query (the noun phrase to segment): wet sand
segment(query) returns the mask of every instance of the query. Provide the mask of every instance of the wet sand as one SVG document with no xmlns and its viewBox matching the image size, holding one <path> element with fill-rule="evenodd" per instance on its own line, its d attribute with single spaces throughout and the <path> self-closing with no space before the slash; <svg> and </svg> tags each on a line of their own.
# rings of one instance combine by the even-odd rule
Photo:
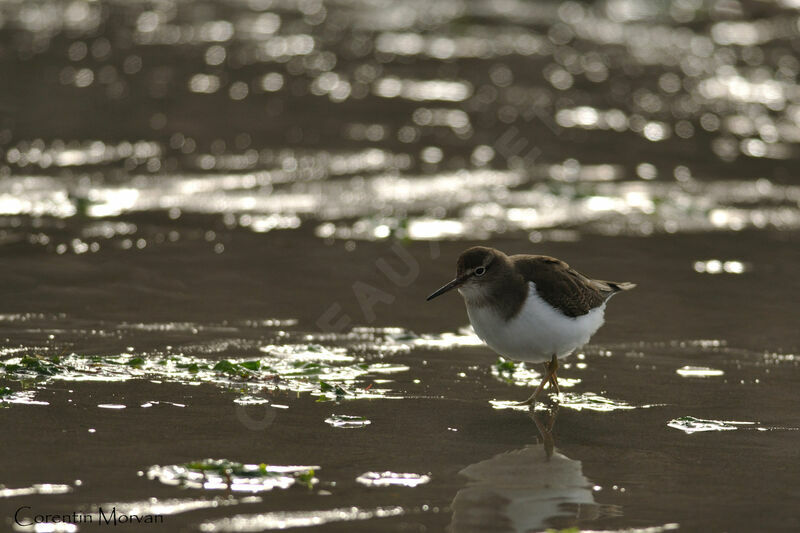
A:
<svg viewBox="0 0 800 533">
<path fill-rule="evenodd" d="M 790 530 L 795 527 L 796 434 L 800 421 L 793 407 L 793 385 L 798 376 L 796 331 L 790 319 L 775 319 L 763 310 L 792 308 L 792 286 L 773 283 L 790 247 L 765 247 L 760 257 L 741 255 L 746 234 L 716 241 L 717 257 L 735 256 L 752 263 L 752 271 L 741 276 L 701 275 L 690 269 L 703 243 L 684 237 L 658 240 L 600 239 L 546 248 L 594 275 L 636 280 L 641 286 L 610 304 L 607 323 L 584 352 L 586 358 L 569 357 L 561 378 L 580 382 L 565 388 L 553 431 L 556 453 L 548 462 L 531 414 L 489 402 L 523 399 L 530 391 L 492 374 L 496 358 L 487 348 L 437 337 L 441 348 L 423 344 L 393 354 L 386 347 L 364 357 L 408 366 L 407 370 L 383 376 L 368 373 L 354 380 L 354 388 L 379 387 L 387 391 L 372 398 L 315 401 L 318 391 L 299 393 L 276 386 L 255 393 L 271 403 L 244 407 L 232 402 L 247 385 L 196 383 L 183 379 L 135 379 L 127 382 L 53 381 L 40 385 L 11 382 L 12 390 L 29 389 L 43 405 L 10 404 L 3 412 L 6 425 L 4 483 L 10 489 L 51 482 L 72 487 L 68 494 L 3 498 L 4 514 L 23 504 L 52 513 L 91 509 L 101 503 L 122 505 L 155 497 L 160 501 L 245 497 L 244 493 L 167 486 L 136 472 L 210 457 L 259 464 L 320 466 L 317 485 L 258 493 L 259 501 L 165 516 L 162 531 L 185 531 L 235 515 L 319 511 L 356 506 L 363 511 L 399 507 L 399 516 L 329 523 L 324 530 L 440 530 L 449 524 L 457 531 L 512 530 L 521 523 L 530 529 L 576 526 L 589 529 L 652 527 L 676 523 L 684 530 Z M 395 287 L 374 267 L 374 259 L 394 255 L 388 243 L 360 243 L 352 253 L 287 232 L 265 237 L 234 231 L 222 256 L 176 249 L 105 258 L 103 272 L 117 272 L 86 287 L 67 278 L 91 278 L 98 258 L 68 257 L 57 263 L 36 261 L 36 253 L 3 266 L 13 276 L 26 277 L 42 291 L 29 290 L 25 304 L 46 314 L 3 318 L 4 338 L 32 353 L 137 354 L 181 353 L 219 358 L 260 358 L 259 348 L 285 330 L 296 343 L 307 332 L 323 346 L 349 345 L 357 354 L 359 341 L 347 340 L 352 328 L 325 336 L 314 322 L 337 301 L 357 326 L 405 328 L 420 335 L 456 332 L 467 320 L 457 297 L 426 304 L 423 296 L 451 273 L 456 252 L 467 243 L 441 243 L 438 259 L 431 259 L 429 245 L 415 242 L 405 247 L 419 263 L 419 276 L 410 287 Z M 414 487 L 365 487 L 354 480 L 369 471 L 428 474 L 431 482 Z M 361 280 L 397 298 L 393 304 L 376 304 L 374 322 L 364 319 L 350 288 Z M 324 423 L 333 414 L 357 415 L 372 421 L 366 428 L 342 429 Z M 717 423 L 712 431 L 692 433 L 667 425 L 686 416 Z M 127 309 L 122 316 L 119 282 L 137 271 L 143 281 L 123 299 Z M 59 305 L 60 319 L 47 292 L 55 284 L 72 294 Z M 290 327 L 234 325 L 268 318 L 298 321 Z M 686 366 L 712 369 L 722 374 L 687 378 L 676 372 Z M 281 256 L 305 241 L 314 259 Z M 491 475 L 477 482 L 464 475 L 476 464 Z M 260 528 L 278 527 L 280 514 L 260 517 Z M 241 420 L 265 420 L 269 427 L 251 429 Z M 507 238 L 496 245 L 512 251 L 516 241 Z M 135 323 L 174 327 L 129 329 Z M 745 316 L 737 304 L 745 300 L 753 312 Z M 97 408 L 105 404 L 124 404 L 126 409 Z M 102 338 L 87 332 L 93 328 L 107 332 Z M 683 420 L 690 430 L 700 423 Z"/>
<path fill-rule="evenodd" d="M 796 173 L 800 135 L 796 7 L 758 2 L 429 2 L 199 1 L 138 3 L 44 1 L 0 4 L 0 421 L 0 531 L 53 531 L 16 525 L 13 517 L 78 513 L 83 522 L 58 526 L 60 532 L 92 531 L 103 514 L 157 522 L 119 525 L 132 531 L 260 531 L 294 527 L 328 531 L 534 531 L 571 527 L 591 531 L 793 531 L 800 530 L 797 390 L 800 341 L 797 330 L 800 252 L 800 186 Z M 469 331 L 463 304 L 455 293 L 426 304 L 425 296 L 453 277 L 458 252 L 477 243 L 514 253 L 542 253 L 560 257 L 591 277 L 637 282 L 638 288 L 610 302 L 604 328 L 559 371 L 563 395 L 533 412 L 514 407 L 540 379 L 538 369 L 500 360 Z"/>
</svg>

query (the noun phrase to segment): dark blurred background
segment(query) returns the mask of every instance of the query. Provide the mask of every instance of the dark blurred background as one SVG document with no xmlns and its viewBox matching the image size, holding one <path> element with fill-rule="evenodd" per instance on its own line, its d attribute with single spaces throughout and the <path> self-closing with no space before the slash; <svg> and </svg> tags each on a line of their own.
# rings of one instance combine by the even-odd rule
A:
<svg viewBox="0 0 800 533">
<path fill-rule="evenodd" d="M 103 502 L 169 514 L 164 531 L 252 531 L 328 522 L 327 531 L 529 531 L 552 525 L 635 531 L 760 531 L 797 530 L 798 308 L 800 249 L 800 1 L 678 0 L 674 1 L 368 0 L 1 0 L 0 13 L 0 408 L 3 417 L 0 527 L 12 528 L 13 509 L 29 502 L 40 512 L 85 510 Z M 546 462 L 534 422 L 503 400 L 522 399 L 538 375 L 523 367 L 521 377 L 505 376 L 494 355 L 463 328 L 468 322 L 456 294 L 425 304 L 425 296 L 451 278 L 459 251 L 482 242 L 506 251 L 554 254 L 594 278 L 634 281 L 639 287 L 610 303 L 605 328 L 558 374 L 565 387 L 553 462 Z M 279 490 L 245 503 L 215 489 L 188 489 L 147 478 L 143 472 L 206 457 L 251 463 L 322 466 L 318 490 Z M 419 487 L 373 488 L 354 481 L 364 474 L 387 471 L 432 477 Z M 268 429 L 246 426 L 240 416 L 246 405 L 271 412 Z M 339 429 L 329 421 L 345 415 L 367 419 L 360 429 Z M 353 290 L 366 284 L 381 297 L 369 308 Z M 358 392 L 340 398 L 319 376 Z M 223 372 L 247 360 L 249 380 Z M 397 283 L 379 265 L 410 275 Z"/>
<path fill-rule="evenodd" d="M 797 228 L 800 223 L 797 165 L 800 119 L 798 4 L 789 0 L 773 3 L 718 0 L 568 2 L 482 1 L 158 1 L 78 1 L 4 1 L 0 6 L 0 203 L 5 241 L 22 241 L 57 252 L 74 253 L 162 240 L 144 227 L 86 224 L 143 212 L 196 213 L 223 216 L 226 227 L 245 227 L 257 232 L 305 226 L 322 238 L 384 239 L 394 235 L 410 239 L 483 238 L 506 231 L 525 232 L 533 242 L 577 240 L 583 234 L 638 235 Z M 87 218 L 64 238 L 40 230 L 76 214 Z"/>
</svg>

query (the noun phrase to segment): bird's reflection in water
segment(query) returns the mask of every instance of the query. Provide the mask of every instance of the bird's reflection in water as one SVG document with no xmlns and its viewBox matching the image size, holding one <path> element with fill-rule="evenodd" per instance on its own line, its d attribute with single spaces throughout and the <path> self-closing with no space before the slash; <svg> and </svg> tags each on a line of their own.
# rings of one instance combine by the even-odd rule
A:
<svg viewBox="0 0 800 533">
<path fill-rule="evenodd" d="M 552 432 L 557 414 L 556 408 L 545 413 L 534 412 L 529 413 L 540 435 L 540 442 L 528 445 L 521 449 L 505 452 L 483 461 L 468 466 L 459 472 L 469 479 L 467 486 L 457 492 L 452 504 L 452 518 L 448 531 L 453 533 L 492 531 L 529 532 L 551 527 L 568 527 L 606 515 L 619 515 L 619 509 L 612 506 L 602 506 L 595 503 L 592 483 L 583 475 L 581 462 L 567 457 L 556 450 Z"/>
</svg>

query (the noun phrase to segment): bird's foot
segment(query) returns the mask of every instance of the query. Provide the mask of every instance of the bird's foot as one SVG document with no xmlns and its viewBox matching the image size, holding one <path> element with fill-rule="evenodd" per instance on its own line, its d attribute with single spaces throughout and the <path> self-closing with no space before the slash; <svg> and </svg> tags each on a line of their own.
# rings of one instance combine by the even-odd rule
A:
<svg viewBox="0 0 800 533">
<path fill-rule="evenodd" d="M 534 406 L 536 402 L 541 391 L 537 388 L 537 389 L 530 397 L 523 401 L 519 402 L 514 405 L 518 406 Z"/>
<path fill-rule="evenodd" d="M 551 389 L 555 391 L 556 395 L 560 395 L 560 390 L 557 381 L 556 372 L 559 367 L 557 357 L 554 353 L 550 362 L 545 364 L 545 372 L 542 380 L 532 395 L 524 401 L 517 404 L 519 406 L 533 406 L 544 391 L 545 387 L 549 384 Z"/>
</svg>

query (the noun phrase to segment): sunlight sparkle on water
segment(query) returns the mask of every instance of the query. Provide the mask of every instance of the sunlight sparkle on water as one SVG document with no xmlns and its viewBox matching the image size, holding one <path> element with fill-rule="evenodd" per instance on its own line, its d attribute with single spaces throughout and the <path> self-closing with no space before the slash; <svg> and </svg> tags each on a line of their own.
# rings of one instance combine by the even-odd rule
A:
<svg viewBox="0 0 800 533">
<path fill-rule="evenodd" d="M 430 475 L 410 473 L 398 473 L 387 471 L 383 472 L 367 472 L 359 476 L 356 481 L 361 484 L 370 487 L 382 487 L 395 486 L 414 487 L 427 483 L 431 480 Z"/>
<path fill-rule="evenodd" d="M 69 485 L 57 484 L 36 484 L 29 487 L 19 488 L 7 488 L 3 486 L 0 486 L 0 498 L 8 498 L 20 496 L 26 496 L 38 494 L 46 495 L 55 494 L 65 494 L 73 491 L 73 487 Z"/>
<path fill-rule="evenodd" d="M 327 418 L 325 422 L 335 428 L 362 428 L 371 424 L 371 421 L 360 416 L 350 415 L 338 415 L 334 414 Z"/>
<path fill-rule="evenodd" d="M 50 403 L 46 401 L 35 400 L 36 390 L 24 390 L 8 395 L 0 396 L 0 406 L 4 403 L 7 404 L 33 405 L 44 406 L 50 405 Z"/>
<path fill-rule="evenodd" d="M 286 489 L 296 483 L 313 484 L 318 481 L 313 474 L 319 470 L 320 466 L 286 466 L 230 463 L 229 461 L 208 459 L 200 462 L 183 465 L 153 466 L 146 471 L 148 479 L 157 480 L 164 484 L 196 489 L 215 490 L 228 490 L 236 492 L 255 493 L 279 489 Z"/>
<path fill-rule="evenodd" d="M 300 511 L 282 511 L 267 513 L 247 515 L 238 515 L 213 521 L 205 522 L 200 526 L 200 531 L 207 533 L 223 532 L 228 533 L 245 533 L 269 530 L 280 530 L 292 528 L 320 526 L 327 523 L 356 521 L 395 516 L 399 516 L 405 513 L 403 507 L 381 507 L 373 509 L 363 509 L 356 507 L 352 507 L 322 510 Z"/>
<path fill-rule="evenodd" d="M 116 508 L 118 514 L 130 515 L 135 514 L 141 516 L 150 514 L 155 515 L 174 515 L 201 509 L 207 509 L 258 502 L 262 501 L 262 497 L 252 496 L 237 498 L 226 496 L 209 499 L 205 498 L 191 499 L 167 499 L 151 498 L 147 500 L 128 502 L 109 502 L 98 505 L 106 509 Z M 96 514 L 90 514 L 99 523 L 100 517 Z"/>
<path fill-rule="evenodd" d="M 684 366 L 676 370 L 676 373 L 682 377 L 697 377 L 701 378 L 706 377 L 715 377 L 724 375 L 724 371 L 707 367 L 689 366 Z"/>
<path fill-rule="evenodd" d="M 649 405 L 636 406 L 620 400 L 613 400 L 591 392 L 581 393 L 563 392 L 555 397 L 559 406 L 579 411 L 585 410 L 601 412 L 608 412 L 620 410 L 630 410 L 640 408 L 646 408 L 653 407 Z M 527 411 L 531 408 L 527 405 L 520 405 L 520 401 L 496 400 L 491 400 L 490 403 L 493 408 L 499 410 L 508 409 L 528 412 Z M 549 408 L 539 402 L 536 406 L 536 410 L 546 410 Z M 562 382 L 564 378 L 558 378 L 559 385 L 563 386 Z"/>
<path fill-rule="evenodd" d="M 741 261 L 735 260 L 722 261 L 715 259 L 700 261 L 696 261 L 693 266 L 696 273 L 716 274 L 742 274 L 749 270 L 749 266 Z"/>
<path fill-rule="evenodd" d="M 437 80 L 413 80 L 389 77 L 378 80 L 372 89 L 376 95 L 386 98 L 401 98 L 416 101 L 444 101 L 459 102 L 467 99 L 472 93 L 472 86 L 466 82 Z"/>
<path fill-rule="evenodd" d="M 708 420 L 701 419 L 690 416 L 685 416 L 671 420 L 667 424 L 668 427 L 682 431 L 685 433 L 690 434 L 697 432 L 718 431 L 727 431 L 736 430 L 743 426 L 753 426 L 757 422 L 737 421 L 730 421 Z"/>
</svg>

